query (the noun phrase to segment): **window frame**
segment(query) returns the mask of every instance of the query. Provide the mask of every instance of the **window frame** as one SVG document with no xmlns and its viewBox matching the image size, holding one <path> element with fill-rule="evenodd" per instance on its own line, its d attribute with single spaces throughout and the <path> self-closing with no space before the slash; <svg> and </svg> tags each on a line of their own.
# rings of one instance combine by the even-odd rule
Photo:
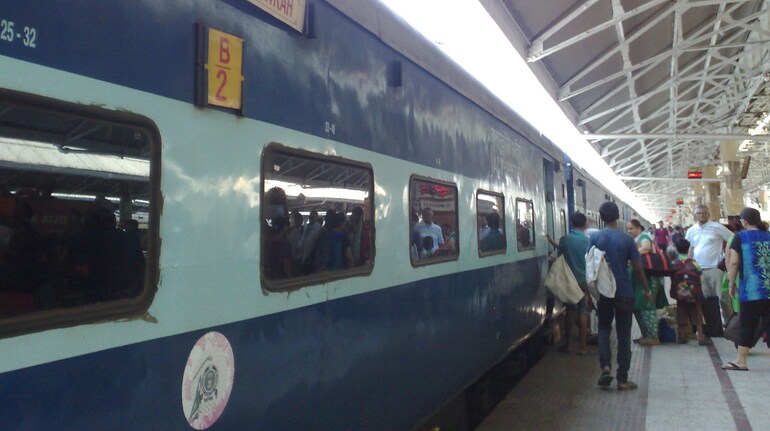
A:
<svg viewBox="0 0 770 431">
<path fill-rule="evenodd" d="M 159 227 L 162 198 L 160 189 L 161 181 L 161 152 L 162 144 L 161 135 L 154 121 L 149 118 L 139 114 L 107 109 L 90 105 L 86 105 L 0 88 L 0 101 L 35 109 L 49 113 L 57 113 L 64 116 L 141 130 L 147 134 L 149 143 L 148 161 L 150 166 L 148 181 L 148 228 L 143 287 L 139 295 L 133 298 L 124 298 L 65 308 L 58 308 L 38 311 L 0 319 L 0 338 L 97 322 L 113 321 L 130 318 L 138 318 L 146 313 L 152 303 L 158 288 L 160 243 Z"/>
<path fill-rule="evenodd" d="M 537 242 L 535 232 L 535 217 L 534 202 L 530 199 L 516 198 L 515 203 L 515 208 L 516 224 L 517 228 L 516 233 L 517 247 L 518 251 L 522 251 L 535 250 Z M 518 226 L 520 225 L 519 212 L 519 203 L 525 203 L 530 205 L 532 209 L 532 219 L 530 220 L 532 225 L 532 244 L 528 246 L 522 247 L 521 245 L 521 241 L 519 241 L 519 235 Z"/>
<path fill-rule="evenodd" d="M 498 212 L 501 217 L 501 226 L 503 230 L 504 245 L 503 249 L 499 249 L 487 251 L 482 251 L 480 247 L 481 239 L 479 236 L 478 229 L 476 229 L 477 237 L 477 243 L 478 253 L 480 258 L 507 253 L 508 238 L 508 231 L 506 223 L 505 208 L 506 208 L 505 201 L 505 197 L 503 193 L 495 192 L 482 189 L 477 189 L 476 194 L 476 215 L 477 221 L 480 216 L 479 209 L 479 195 L 483 194 L 495 197 L 499 199 L 500 210 Z"/>
<path fill-rule="evenodd" d="M 370 212 L 372 216 L 370 222 L 371 242 L 371 257 L 368 264 L 342 270 L 334 271 L 323 270 L 312 274 L 299 276 L 286 279 L 272 280 L 266 277 L 264 272 L 265 252 L 263 232 L 260 232 L 260 257 L 259 274 L 262 287 L 265 291 L 276 293 L 292 291 L 307 287 L 324 284 L 333 281 L 354 277 L 369 276 L 373 272 L 376 258 L 376 230 L 374 213 L 376 208 L 374 201 L 374 170 L 371 164 L 334 155 L 328 155 L 307 150 L 290 147 L 277 142 L 270 142 L 263 150 L 260 156 L 260 191 L 259 230 L 265 217 L 265 209 L 266 205 L 262 204 L 266 190 L 268 154 L 279 153 L 290 156 L 309 159 L 366 170 L 369 174 L 369 181 L 368 194 L 371 204 Z"/>
<path fill-rule="evenodd" d="M 459 189 L 456 183 L 420 175 L 411 174 L 407 185 L 408 191 L 407 219 L 410 224 L 408 231 L 408 255 L 412 267 L 416 268 L 424 266 L 458 260 L 460 255 L 461 249 L 459 238 L 460 238 L 460 231 L 459 196 Z M 433 256 L 429 259 L 423 260 L 421 259 L 413 260 L 411 253 L 412 236 L 411 215 L 415 204 L 412 199 L 412 186 L 415 181 L 423 181 L 454 189 L 455 222 L 457 223 L 455 253 L 453 255 L 445 256 Z"/>
</svg>

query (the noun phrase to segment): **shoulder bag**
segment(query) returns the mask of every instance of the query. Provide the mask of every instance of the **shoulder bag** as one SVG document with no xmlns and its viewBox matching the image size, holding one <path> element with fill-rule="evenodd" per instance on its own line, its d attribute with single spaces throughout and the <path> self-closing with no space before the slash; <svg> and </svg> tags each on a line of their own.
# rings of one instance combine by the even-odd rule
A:
<svg viewBox="0 0 770 431">
<path fill-rule="evenodd" d="M 671 276 L 675 272 L 672 267 L 665 254 L 656 244 L 652 243 L 652 249 L 649 253 L 641 255 L 642 265 L 647 275 L 654 276 Z"/>
<path fill-rule="evenodd" d="M 567 304 L 576 304 L 583 299 L 584 294 L 577 282 L 577 281 L 563 256 L 559 256 L 552 265 L 545 279 L 545 285 L 560 302 Z"/>
</svg>

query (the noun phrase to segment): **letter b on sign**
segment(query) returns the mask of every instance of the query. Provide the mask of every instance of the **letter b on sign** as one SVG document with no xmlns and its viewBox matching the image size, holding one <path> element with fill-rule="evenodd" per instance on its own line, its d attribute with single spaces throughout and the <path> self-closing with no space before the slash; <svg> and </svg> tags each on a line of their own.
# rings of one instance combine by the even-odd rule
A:
<svg viewBox="0 0 770 431">
<path fill-rule="evenodd" d="M 224 37 L 220 37 L 219 61 L 219 64 L 223 65 L 227 65 L 230 61 L 230 57 L 229 44 L 228 38 Z"/>
</svg>

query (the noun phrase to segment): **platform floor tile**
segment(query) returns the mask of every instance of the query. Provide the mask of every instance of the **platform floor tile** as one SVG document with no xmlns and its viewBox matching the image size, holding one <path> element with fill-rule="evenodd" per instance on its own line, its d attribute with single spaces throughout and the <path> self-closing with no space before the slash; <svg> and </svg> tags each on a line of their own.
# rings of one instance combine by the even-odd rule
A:
<svg viewBox="0 0 770 431">
<path fill-rule="evenodd" d="M 600 373 L 596 352 L 582 357 L 573 353 L 565 354 L 552 347 L 545 356 L 518 384 L 479 427 L 477 431 L 530 430 L 536 431 L 575 430 L 679 431 L 770 430 L 770 415 L 767 408 L 770 398 L 770 352 L 764 344 L 756 346 L 749 358 L 749 372 L 723 371 L 718 367 L 724 362 L 735 359 L 735 348 L 731 341 L 715 337 L 713 347 L 698 346 L 695 340 L 686 345 L 670 344 L 648 347 L 632 346 L 632 362 L 629 378 L 640 385 L 636 391 L 617 391 L 614 382 L 611 389 L 601 389 L 595 386 Z M 638 337 L 638 329 L 635 325 L 633 336 Z"/>
</svg>

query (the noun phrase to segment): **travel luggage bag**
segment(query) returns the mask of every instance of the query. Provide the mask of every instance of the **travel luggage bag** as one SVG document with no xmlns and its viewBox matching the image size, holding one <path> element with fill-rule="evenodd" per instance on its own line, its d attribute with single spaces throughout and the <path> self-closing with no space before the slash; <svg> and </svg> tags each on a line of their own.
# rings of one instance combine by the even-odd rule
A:
<svg viewBox="0 0 770 431">
<path fill-rule="evenodd" d="M 708 337 L 723 337 L 724 333 L 722 324 L 719 297 L 715 296 L 710 296 L 705 298 L 703 305 L 703 313 L 705 322 L 704 329 L 704 334 Z"/>
</svg>

